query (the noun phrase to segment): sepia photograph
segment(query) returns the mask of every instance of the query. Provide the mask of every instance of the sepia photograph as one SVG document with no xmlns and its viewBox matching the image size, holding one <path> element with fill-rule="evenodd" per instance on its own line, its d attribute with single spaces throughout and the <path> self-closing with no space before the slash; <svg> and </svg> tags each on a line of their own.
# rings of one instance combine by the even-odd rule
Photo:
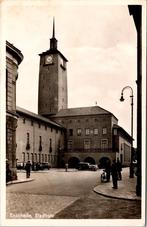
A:
<svg viewBox="0 0 147 227">
<path fill-rule="evenodd" d="M 1 20 L 0 26 L 1 32 L 1 89 L 1 137 L 1 166 L 1 226 L 145 226 L 146 220 L 145 216 L 146 186 L 146 61 L 146 0 L 140 0 L 45 0 L 1 0 L 0 4 Z"/>
</svg>

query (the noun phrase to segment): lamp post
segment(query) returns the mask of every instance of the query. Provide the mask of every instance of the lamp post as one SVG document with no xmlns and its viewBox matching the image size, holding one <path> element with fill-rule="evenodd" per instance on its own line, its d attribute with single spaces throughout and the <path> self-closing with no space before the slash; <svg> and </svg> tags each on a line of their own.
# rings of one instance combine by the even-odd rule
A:
<svg viewBox="0 0 147 227">
<path fill-rule="evenodd" d="M 124 90 L 129 89 L 130 89 L 131 93 L 130 97 L 131 99 L 131 135 L 132 139 L 131 146 L 131 155 L 130 170 L 130 178 L 133 178 L 134 177 L 133 162 L 133 104 L 134 106 L 133 99 L 134 95 L 133 97 L 133 91 L 132 87 L 128 86 L 126 86 L 122 89 L 120 101 L 123 102 L 125 100 L 123 96 L 123 94 Z"/>
</svg>

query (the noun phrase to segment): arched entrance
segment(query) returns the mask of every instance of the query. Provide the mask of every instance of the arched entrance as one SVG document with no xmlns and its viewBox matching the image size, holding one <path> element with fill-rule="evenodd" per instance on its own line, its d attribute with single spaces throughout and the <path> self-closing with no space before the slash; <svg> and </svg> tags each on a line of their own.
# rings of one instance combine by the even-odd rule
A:
<svg viewBox="0 0 147 227">
<path fill-rule="evenodd" d="M 106 166 L 107 161 L 111 162 L 109 158 L 107 157 L 102 157 L 99 161 L 99 166 L 98 164 L 99 168 L 105 168 Z"/>
<path fill-rule="evenodd" d="M 80 161 L 77 157 L 71 157 L 68 161 L 69 168 L 76 168 L 78 164 Z"/>
<path fill-rule="evenodd" d="M 90 157 L 86 157 L 84 161 L 85 162 L 87 162 L 91 164 L 95 164 L 95 162 L 94 158 Z"/>
</svg>

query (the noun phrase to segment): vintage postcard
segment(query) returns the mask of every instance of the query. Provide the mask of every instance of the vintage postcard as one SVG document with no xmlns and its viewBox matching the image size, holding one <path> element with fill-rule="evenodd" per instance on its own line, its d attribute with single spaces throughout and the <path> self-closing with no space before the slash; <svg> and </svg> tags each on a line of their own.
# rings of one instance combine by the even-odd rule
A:
<svg viewBox="0 0 147 227">
<path fill-rule="evenodd" d="M 146 0 L 140 0 L 102 0 L 5 0 L 0 1 L 1 59 L 1 158 L 1 226 L 145 226 L 145 206 L 146 128 L 146 12 Z"/>
</svg>

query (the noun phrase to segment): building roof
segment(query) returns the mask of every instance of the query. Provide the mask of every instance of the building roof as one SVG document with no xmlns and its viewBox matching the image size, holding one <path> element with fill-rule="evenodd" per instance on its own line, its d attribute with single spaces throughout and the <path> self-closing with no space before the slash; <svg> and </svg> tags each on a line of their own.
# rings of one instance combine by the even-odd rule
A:
<svg viewBox="0 0 147 227">
<path fill-rule="evenodd" d="M 90 107 L 82 107 L 74 108 L 62 109 L 54 116 L 52 117 L 58 117 L 73 116 L 79 116 L 83 115 L 81 116 L 92 115 L 97 115 L 97 114 L 99 115 L 104 114 L 108 115 L 112 115 L 117 119 L 112 113 L 98 106 L 92 106 Z"/>
<path fill-rule="evenodd" d="M 40 115 L 34 113 L 22 108 L 17 106 L 16 109 L 16 111 L 18 115 L 21 114 L 25 116 L 27 116 L 34 119 L 39 120 L 45 123 L 47 123 L 55 127 L 62 128 L 64 127 L 60 125 L 51 120 L 48 119 Z"/>
<path fill-rule="evenodd" d="M 118 125 L 114 124 L 113 127 L 114 128 L 119 130 L 121 134 L 122 135 L 123 135 L 132 141 L 133 139 L 131 135 L 128 135 L 130 134 L 126 132 L 123 128 Z"/>
<path fill-rule="evenodd" d="M 23 59 L 23 55 L 20 50 L 15 47 L 14 45 L 7 41 L 6 42 L 6 51 L 12 54 L 12 56 L 14 56 L 17 60 L 19 65 L 21 63 Z"/>
</svg>

